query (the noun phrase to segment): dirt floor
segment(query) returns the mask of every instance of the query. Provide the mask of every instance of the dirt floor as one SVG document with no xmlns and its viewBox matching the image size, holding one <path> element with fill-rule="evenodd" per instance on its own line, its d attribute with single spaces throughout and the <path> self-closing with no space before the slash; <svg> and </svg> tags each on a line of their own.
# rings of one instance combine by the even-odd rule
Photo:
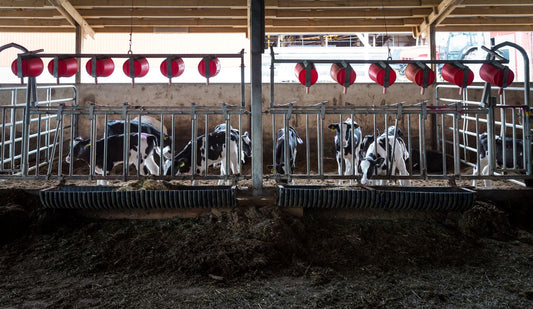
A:
<svg viewBox="0 0 533 309">
<path fill-rule="evenodd" d="M 521 205 L 500 205 L 487 201 L 478 201 L 473 208 L 463 213 L 424 212 L 422 216 L 407 212 L 384 219 L 339 219 L 324 215 L 318 211 L 308 211 L 303 218 L 291 216 L 273 205 L 264 206 L 242 205 L 228 212 L 213 211 L 207 215 L 190 219 L 126 220 L 89 219 L 73 212 L 43 209 L 37 196 L 23 189 L 46 188 L 50 183 L 43 181 L 14 185 L 7 182 L 1 183 L 0 201 L 0 308 L 335 308 L 533 308 L 533 226 L 530 203 L 526 201 Z"/>
</svg>

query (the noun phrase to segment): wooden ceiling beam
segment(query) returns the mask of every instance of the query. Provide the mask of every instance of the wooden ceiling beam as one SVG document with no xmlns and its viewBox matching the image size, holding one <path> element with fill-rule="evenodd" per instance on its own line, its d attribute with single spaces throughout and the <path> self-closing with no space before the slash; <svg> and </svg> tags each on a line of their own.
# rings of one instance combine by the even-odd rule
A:
<svg viewBox="0 0 533 309">
<path fill-rule="evenodd" d="M 84 39 L 88 35 L 94 39 L 95 32 L 88 23 L 79 13 L 72 5 L 68 0 L 49 0 L 49 2 L 53 4 L 58 10 L 71 24 L 73 19 L 76 24 L 80 26 L 82 30 L 82 32 Z"/>
<path fill-rule="evenodd" d="M 381 7 L 400 8 L 425 7 L 431 7 L 439 5 L 440 0 L 384 0 L 380 1 L 370 0 L 355 0 L 319 1 L 311 0 L 307 1 L 301 0 L 265 0 L 265 6 L 267 9 L 274 8 L 307 8 L 311 9 L 324 8 L 383 8 Z"/>
<path fill-rule="evenodd" d="M 314 34 L 334 34 L 359 33 L 363 31 L 373 33 L 378 33 L 383 32 L 383 28 L 370 26 L 366 27 L 345 27 L 341 28 L 335 27 L 328 28 L 320 27 L 304 27 L 296 29 L 292 27 L 281 27 L 267 26 L 265 29 L 266 34 L 280 34 L 284 33 L 291 34 L 303 34 L 307 33 Z M 405 26 L 398 26 L 396 27 L 391 27 L 388 32 L 391 33 L 413 33 L 413 27 Z"/>
<path fill-rule="evenodd" d="M 200 19 L 196 18 L 192 19 L 166 19 L 156 18 L 152 19 L 142 18 L 133 18 L 133 26 L 161 26 L 165 27 L 184 26 L 188 27 L 205 26 L 225 26 L 229 27 L 234 26 L 243 27 L 247 26 L 246 20 L 226 19 Z M 90 24 L 94 27 L 101 26 L 106 26 L 115 27 L 119 26 L 130 27 L 131 20 L 123 18 L 121 19 L 117 18 L 109 19 L 104 18 L 100 19 L 92 19 Z"/>
<path fill-rule="evenodd" d="M 0 19 L 3 18 L 55 18 L 59 17 L 64 18 L 54 7 L 50 9 L 8 9 L 0 10 Z"/>
<path fill-rule="evenodd" d="M 454 17 L 458 16 L 462 17 L 471 16 L 475 17 L 480 16 L 506 16 L 510 17 L 527 16 L 533 16 L 533 5 L 528 7 L 469 7 L 457 8 L 450 14 Z"/>
<path fill-rule="evenodd" d="M 134 5 L 135 8 L 234 8 L 247 9 L 247 0 L 168 0 L 135 0 Z M 122 7 L 131 8 L 131 0 L 115 0 L 111 1 L 107 0 L 71 0 L 71 2 L 77 9 L 85 8 L 85 9 L 89 8 L 114 7 L 118 8 Z"/>
<path fill-rule="evenodd" d="M 67 27 L 73 30 L 74 28 L 67 20 L 63 19 L 59 20 L 59 19 L 55 20 L 51 19 L 28 19 L 24 20 L 18 19 L 0 19 L 0 27 L 23 27 L 21 28 L 29 27 Z"/>
<path fill-rule="evenodd" d="M 345 18 L 377 18 L 390 17 L 394 18 L 409 17 L 425 17 L 433 11 L 429 8 L 425 8 L 413 10 L 414 9 L 395 9 L 385 10 L 373 8 L 360 10 L 352 9 L 324 9 L 316 10 L 318 9 L 306 10 L 297 9 L 287 10 L 269 10 L 275 12 L 275 17 L 278 18 L 288 19 L 297 18 L 329 18 L 331 19 L 336 18 L 340 19 Z"/>
<path fill-rule="evenodd" d="M 384 23 L 383 19 L 372 19 L 362 20 L 344 19 L 346 20 L 338 19 L 332 19 L 326 20 L 322 19 L 314 20 L 283 20 L 275 19 L 272 20 L 273 26 L 286 27 L 337 27 L 341 28 L 346 27 L 355 27 L 380 26 L 384 29 Z M 416 26 L 424 19 L 418 18 L 411 18 L 409 19 L 388 19 L 386 23 L 388 27 L 401 26 L 412 25 Z"/>
<path fill-rule="evenodd" d="M 181 18 L 201 17 L 212 18 L 246 18 L 246 9 L 194 9 L 172 8 L 134 8 L 133 13 L 133 17 L 146 17 Z M 131 8 L 99 8 L 95 9 L 78 9 L 79 13 L 86 18 L 115 17 L 130 17 L 132 14 Z"/>
<path fill-rule="evenodd" d="M 483 7 L 498 6 L 531 6 L 531 0 L 465 0 L 462 4 L 462 6 L 479 6 Z"/>
<path fill-rule="evenodd" d="M 448 16 L 457 6 L 461 4 L 465 0 L 442 0 L 436 9 L 427 17 L 425 21 L 420 24 L 417 28 L 416 33 L 414 33 L 414 36 L 417 37 L 421 35 L 427 35 L 431 25 L 437 26 L 440 22 Z"/>
<path fill-rule="evenodd" d="M 533 19 L 530 17 L 489 17 L 482 16 L 478 17 L 452 18 L 447 19 L 443 22 L 439 24 L 443 26 L 452 25 L 503 25 L 533 25 Z"/>
</svg>

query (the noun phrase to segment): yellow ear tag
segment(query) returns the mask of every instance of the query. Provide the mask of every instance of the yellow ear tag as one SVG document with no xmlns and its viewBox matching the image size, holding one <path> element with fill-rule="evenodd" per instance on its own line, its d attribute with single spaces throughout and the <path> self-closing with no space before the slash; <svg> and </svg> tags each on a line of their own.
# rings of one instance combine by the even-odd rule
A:
<svg viewBox="0 0 533 309">
<path fill-rule="evenodd" d="M 91 146 L 90 142 L 88 145 L 87 143 L 87 146 Z"/>
<path fill-rule="evenodd" d="M 332 128 L 331 130 L 335 132 L 336 130 L 336 128 Z"/>
<path fill-rule="evenodd" d="M 165 136 L 163 140 L 168 140 L 168 136 Z"/>
<path fill-rule="evenodd" d="M 183 163 L 182 161 L 180 164 L 180 167 L 184 167 L 185 165 L 184 161 Z"/>
<path fill-rule="evenodd" d="M 272 168 L 271 171 L 272 175 L 274 172 L 274 170 Z"/>
</svg>

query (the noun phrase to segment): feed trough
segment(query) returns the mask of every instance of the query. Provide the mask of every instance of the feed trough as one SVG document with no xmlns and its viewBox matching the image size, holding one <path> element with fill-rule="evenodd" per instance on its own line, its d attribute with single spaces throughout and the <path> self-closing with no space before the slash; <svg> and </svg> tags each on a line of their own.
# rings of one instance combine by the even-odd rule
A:
<svg viewBox="0 0 533 309">
<path fill-rule="evenodd" d="M 362 208 L 401 209 L 435 210 L 448 211 L 461 211 L 471 208 L 475 200 L 476 195 L 475 191 L 456 187 L 387 187 L 383 186 L 377 187 L 343 187 L 333 186 L 329 187 L 325 186 L 278 186 L 278 206 L 283 207 L 324 208 Z"/>
<path fill-rule="evenodd" d="M 148 209 L 171 208 L 213 208 L 232 207 L 236 205 L 235 190 L 235 186 L 189 186 L 177 189 L 169 190 L 133 190 L 117 191 L 121 187 L 111 186 L 60 186 L 50 188 L 40 191 L 40 196 L 41 202 L 45 208 L 64 209 Z"/>
</svg>

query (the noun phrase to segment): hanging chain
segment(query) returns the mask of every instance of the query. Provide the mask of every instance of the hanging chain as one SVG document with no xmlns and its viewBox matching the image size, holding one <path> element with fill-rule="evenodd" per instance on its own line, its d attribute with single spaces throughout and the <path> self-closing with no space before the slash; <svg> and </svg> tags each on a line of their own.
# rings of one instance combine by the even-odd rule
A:
<svg viewBox="0 0 533 309">
<path fill-rule="evenodd" d="M 128 54 L 132 54 L 132 41 L 133 23 L 133 11 L 134 7 L 133 4 L 133 0 L 131 2 L 131 13 L 130 26 L 129 43 L 129 47 Z"/>
<path fill-rule="evenodd" d="M 388 37 L 388 31 L 386 17 L 384 2 L 384 0 L 382 0 L 383 22 L 384 20 L 385 34 L 386 39 L 385 43 L 387 47 L 388 52 L 388 56 L 387 60 L 392 60 L 391 50 L 390 45 L 390 41 Z M 382 44 L 383 46 L 383 42 L 382 40 Z"/>
</svg>

